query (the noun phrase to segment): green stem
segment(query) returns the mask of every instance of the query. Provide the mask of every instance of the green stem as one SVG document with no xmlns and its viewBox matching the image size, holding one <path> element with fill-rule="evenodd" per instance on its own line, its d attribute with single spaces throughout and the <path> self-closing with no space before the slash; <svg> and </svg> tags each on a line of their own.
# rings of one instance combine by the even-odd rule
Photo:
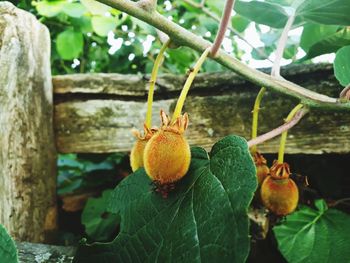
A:
<svg viewBox="0 0 350 263">
<path fill-rule="evenodd" d="M 264 94 L 266 90 L 266 88 L 264 87 L 262 87 L 259 92 L 256 98 L 254 105 L 253 112 L 252 131 L 252 139 L 254 139 L 257 137 L 258 123 L 258 119 L 260 107 L 260 103 Z M 251 151 L 253 154 L 257 151 L 257 145 L 253 145 L 255 146 L 252 146 Z"/>
<path fill-rule="evenodd" d="M 281 136 L 280 147 L 279 146 L 278 159 L 278 163 L 280 163 L 280 164 L 284 162 L 284 155 L 285 147 L 287 136 L 287 131 L 284 131 Z M 285 120 L 285 122 L 290 122 L 298 111 L 305 105 L 302 104 L 298 104 L 297 106 L 293 108 L 293 109 L 289 114 Z"/>
<path fill-rule="evenodd" d="M 152 122 L 152 107 L 154 94 L 154 90 L 157 76 L 160 65 L 164 56 L 164 53 L 170 43 L 170 38 L 168 41 L 164 43 L 159 52 L 154 63 L 154 64 L 151 75 L 150 82 L 149 80 L 150 84 L 148 95 L 147 106 L 147 110 L 145 123 L 148 128 L 151 128 Z"/>
<path fill-rule="evenodd" d="M 176 105 L 172 119 L 172 123 L 173 122 L 180 116 L 187 94 L 192 83 L 200 68 L 207 57 L 211 49 L 212 48 L 207 48 L 200 57 L 191 71 L 185 83 L 178 100 Z"/>
</svg>

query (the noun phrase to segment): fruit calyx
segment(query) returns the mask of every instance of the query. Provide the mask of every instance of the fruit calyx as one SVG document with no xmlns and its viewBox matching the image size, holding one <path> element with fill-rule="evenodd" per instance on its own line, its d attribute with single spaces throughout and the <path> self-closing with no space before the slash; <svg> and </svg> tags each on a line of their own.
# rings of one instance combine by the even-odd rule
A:
<svg viewBox="0 0 350 263">
<path fill-rule="evenodd" d="M 160 111 L 161 121 L 161 129 L 165 131 L 168 131 L 173 132 L 179 134 L 183 134 L 186 130 L 188 126 L 189 120 L 188 115 L 187 113 L 183 113 L 185 114 L 179 116 L 176 120 L 172 122 L 168 115 L 162 110 Z"/>
<path fill-rule="evenodd" d="M 253 159 L 256 166 L 261 165 L 266 165 L 267 163 L 266 159 L 263 156 L 260 152 L 256 151 L 253 155 Z"/>
<path fill-rule="evenodd" d="M 157 127 L 148 128 L 148 127 L 145 123 L 144 126 L 144 130 L 143 134 L 138 130 L 134 128 L 133 128 L 131 132 L 136 138 L 140 140 L 144 140 L 148 141 L 152 136 L 158 129 Z"/>
<path fill-rule="evenodd" d="M 291 173 L 290 170 L 289 164 L 285 162 L 281 163 L 279 163 L 276 159 L 270 169 L 270 174 L 273 179 L 279 180 L 284 179 L 288 179 Z"/>
</svg>

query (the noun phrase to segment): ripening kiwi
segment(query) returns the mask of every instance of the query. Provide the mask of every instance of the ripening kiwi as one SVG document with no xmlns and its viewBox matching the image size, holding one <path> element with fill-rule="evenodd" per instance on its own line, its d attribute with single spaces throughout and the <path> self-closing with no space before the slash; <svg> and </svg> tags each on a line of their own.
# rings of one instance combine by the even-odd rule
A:
<svg viewBox="0 0 350 263">
<path fill-rule="evenodd" d="M 144 134 L 142 137 L 139 131 L 135 130 L 132 131 L 133 133 L 137 139 L 131 151 L 130 156 L 130 164 L 133 172 L 144 166 L 143 155 L 144 157 L 144 150 L 147 143 L 152 136 L 154 131 L 154 130 L 149 129 L 145 124 L 144 127 Z"/>
<path fill-rule="evenodd" d="M 144 166 L 143 158 L 144 150 L 145 147 L 148 140 L 142 139 L 138 139 L 135 143 L 131 151 L 130 156 L 130 164 L 133 172 Z"/>
<path fill-rule="evenodd" d="M 255 152 L 253 156 L 253 158 L 255 163 L 257 174 L 258 184 L 260 187 L 262 183 L 265 178 L 269 175 L 270 169 L 268 168 L 266 159 L 258 152 Z"/>
<path fill-rule="evenodd" d="M 291 213 L 296 209 L 298 202 L 299 198 L 299 194 L 297 186 L 293 180 L 289 178 L 289 166 L 287 163 L 279 164 L 276 161 L 270 170 L 271 175 L 269 176 L 263 181 L 260 192 L 261 194 L 261 199 L 265 207 L 275 214 L 280 216 L 284 216 Z"/>
<path fill-rule="evenodd" d="M 167 116 L 162 111 L 161 113 L 163 126 L 153 135 L 146 145 L 144 152 L 144 165 L 146 172 L 151 179 L 158 182 L 160 184 L 167 184 L 175 182 L 182 178 L 187 172 L 189 168 L 191 159 L 190 147 L 183 133 L 187 127 L 188 119 L 187 114 L 179 117 L 175 123 L 171 124 Z"/>
</svg>

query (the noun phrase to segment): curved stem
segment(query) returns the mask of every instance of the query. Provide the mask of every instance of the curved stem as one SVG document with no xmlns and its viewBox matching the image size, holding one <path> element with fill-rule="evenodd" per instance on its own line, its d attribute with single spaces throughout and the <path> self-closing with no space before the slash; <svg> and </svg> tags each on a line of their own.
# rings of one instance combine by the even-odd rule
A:
<svg viewBox="0 0 350 263">
<path fill-rule="evenodd" d="M 284 160 L 284 155 L 285 147 L 287 136 L 287 131 L 284 131 L 281 136 L 280 146 L 278 154 L 278 163 L 282 164 Z M 303 104 L 299 104 L 295 107 L 294 107 L 292 111 L 290 112 L 285 121 L 288 122 L 290 122 L 298 111 L 304 106 Z"/>
<path fill-rule="evenodd" d="M 279 135 L 295 126 L 302 118 L 308 112 L 307 108 L 302 110 L 298 111 L 292 119 L 292 120 L 272 130 L 271 131 L 261 135 L 254 139 L 249 140 L 248 143 L 248 147 L 250 148 L 256 145 L 260 144 L 273 138 Z"/>
<path fill-rule="evenodd" d="M 147 110 L 145 123 L 148 128 L 151 128 L 152 122 L 152 108 L 154 91 L 158 70 L 163 59 L 165 50 L 166 50 L 170 43 L 170 38 L 168 41 L 163 44 L 155 60 L 151 75 L 150 82 L 149 80 L 150 84 L 148 95 L 147 106 Z"/>
<path fill-rule="evenodd" d="M 295 18 L 295 14 L 292 14 L 288 19 L 280 37 L 279 41 L 278 41 L 274 63 L 271 71 L 271 75 L 276 77 L 280 77 L 280 65 L 283 55 L 284 51 L 288 38 L 288 33 L 290 30 L 293 24 Z"/>
<path fill-rule="evenodd" d="M 266 90 L 266 88 L 264 87 L 262 87 L 259 92 L 256 98 L 253 109 L 252 114 L 253 112 L 252 129 L 252 139 L 254 139 L 257 137 L 258 123 L 258 119 L 260 107 L 260 103 L 264 94 Z M 257 146 L 255 145 L 251 147 L 251 152 L 254 153 L 257 151 Z"/>
<path fill-rule="evenodd" d="M 226 0 L 226 2 L 225 6 L 221 20 L 219 29 L 217 33 L 216 37 L 211 50 L 211 56 L 214 57 L 215 57 L 221 45 L 225 35 L 228 25 L 231 20 L 231 15 L 233 8 L 234 4 L 234 0 Z"/>
<path fill-rule="evenodd" d="M 330 205 L 329 206 L 329 207 L 333 207 L 345 202 L 350 202 L 350 197 L 346 198 L 343 198 L 336 201 Z"/>
<path fill-rule="evenodd" d="M 292 26 L 295 18 L 295 16 L 293 13 L 288 19 L 286 24 L 283 29 L 280 39 L 278 41 L 276 52 L 275 60 L 272 67 L 271 74 L 272 76 L 276 77 L 280 77 L 281 75 L 280 71 L 281 69 L 281 62 L 283 55 L 284 50 L 286 46 L 288 38 L 288 33 Z"/>
<path fill-rule="evenodd" d="M 172 119 L 172 122 L 176 120 L 180 115 L 182 111 L 183 105 L 190 87 L 195 77 L 199 71 L 200 68 L 207 57 L 211 49 L 212 48 L 207 48 L 203 53 L 191 71 L 185 83 L 178 100 L 176 105 Z"/>
</svg>

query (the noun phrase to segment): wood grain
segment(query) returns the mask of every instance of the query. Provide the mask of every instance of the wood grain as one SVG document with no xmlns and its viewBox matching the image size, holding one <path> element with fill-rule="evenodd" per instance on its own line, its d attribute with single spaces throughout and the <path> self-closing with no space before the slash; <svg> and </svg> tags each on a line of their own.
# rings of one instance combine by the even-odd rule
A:
<svg viewBox="0 0 350 263">
<path fill-rule="evenodd" d="M 44 241 L 45 230 L 49 231 L 55 228 L 56 216 L 56 202 L 55 198 L 56 188 L 56 151 L 54 142 L 53 119 L 53 93 L 51 81 L 50 60 L 50 39 L 48 30 L 31 14 L 17 8 L 9 2 L 0 2 L 0 9 L 0 127 L 1 133 L 0 142 L 0 222 L 16 240 L 36 242 Z"/>
<path fill-rule="evenodd" d="M 77 74 L 78 75 L 55 76 L 53 80 L 55 95 L 55 123 L 56 139 L 58 150 L 63 153 L 76 152 L 118 152 L 129 151 L 133 145 L 134 139 L 130 131 L 133 127 L 141 129 L 146 111 L 146 99 L 148 83 L 148 76 L 109 74 Z M 251 110 L 259 88 L 240 78 L 236 74 L 229 72 L 199 74 L 192 87 L 184 109 L 190 116 L 190 124 L 187 134 L 190 144 L 202 146 L 209 150 L 216 141 L 229 134 L 237 134 L 249 139 L 251 126 Z M 349 130 L 350 115 L 338 112 L 330 112 L 312 111 L 298 125 L 290 131 L 286 149 L 286 153 L 308 153 L 312 154 L 331 153 L 344 153 L 350 151 Z M 342 89 L 334 77 L 331 65 L 296 66 L 285 68 L 282 72 L 283 76 L 309 89 L 318 91 L 331 96 L 337 96 Z M 283 119 L 298 101 L 277 94 L 267 93 L 263 100 L 259 123 L 259 133 L 263 133 L 283 123 Z M 166 74 L 158 77 L 156 91 L 156 100 L 154 104 L 153 118 L 155 125 L 159 124 L 159 112 L 161 108 L 170 113 L 175 105 L 177 97 L 186 77 Z M 260 145 L 261 151 L 268 153 L 275 153 L 278 148 L 279 138 Z"/>
</svg>

